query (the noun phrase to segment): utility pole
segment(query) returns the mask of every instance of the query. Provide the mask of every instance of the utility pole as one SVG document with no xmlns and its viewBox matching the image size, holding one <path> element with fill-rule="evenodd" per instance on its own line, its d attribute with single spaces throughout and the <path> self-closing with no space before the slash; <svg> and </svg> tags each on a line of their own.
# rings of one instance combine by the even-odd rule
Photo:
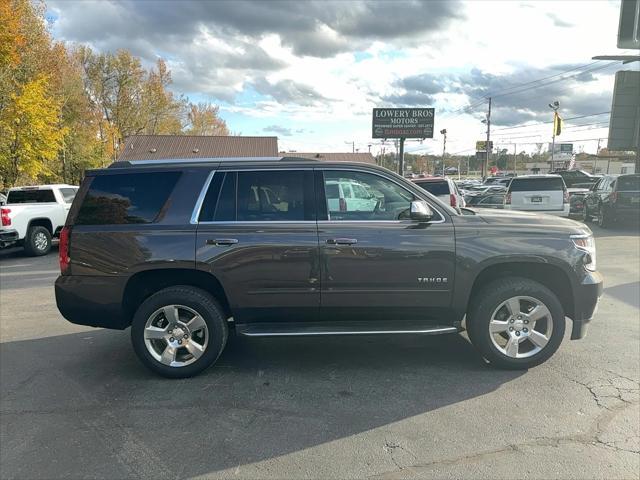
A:
<svg viewBox="0 0 640 480">
<path fill-rule="evenodd" d="M 514 143 L 514 176 L 517 175 L 517 145 L 518 144 Z"/>
<path fill-rule="evenodd" d="M 443 129 L 439 132 L 444 136 L 443 145 L 442 164 L 442 175 L 444 178 L 445 174 L 445 159 L 447 131 L 446 129 Z"/>
<path fill-rule="evenodd" d="M 493 98 L 489 97 L 488 109 L 487 120 L 487 136 L 486 153 L 486 157 L 484 171 L 484 176 L 488 176 L 488 168 L 491 148 L 490 147 L 490 123 L 491 113 L 492 99 Z"/>
<path fill-rule="evenodd" d="M 558 117 L 557 111 L 559 107 L 559 101 L 554 101 L 552 105 L 550 102 L 549 106 L 554 112 L 553 130 L 552 141 L 551 164 L 551 171 L 555 170 L 555 166 L 554 157 L 555 150 L 556 124 L 557 120 L 558 122 L 557 115 Z"/>
<path fill-rule="evenodd" d="M 355 153 L 355 141 L 345 141 L 345 144 L 351 144 L 352 146 L 352 153 Z"/>
</svg>

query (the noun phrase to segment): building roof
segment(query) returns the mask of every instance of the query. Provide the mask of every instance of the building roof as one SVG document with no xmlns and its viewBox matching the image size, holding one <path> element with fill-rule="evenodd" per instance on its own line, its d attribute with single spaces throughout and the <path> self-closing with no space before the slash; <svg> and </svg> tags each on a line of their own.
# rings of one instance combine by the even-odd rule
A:
<svg viewBox="0 0 640 480">
<path fill-rule="evenodd" d="M 372 164 L 376 164 L 375 159 L 371 153 L 333 152 L 291 152 L 286 154 L 293 157 L 336 162 L 358 162 Z"/>
<path fill-rule="evenodd" d="M 122 161 L 181 158 L 185 159 L 198 158 L 243 157 L 273 157 L 278 156 L 277 137 L 215 136 L 167 135 L 135 135 L 127 138 L 124 146 L 117 160 Z"/>
</svg>

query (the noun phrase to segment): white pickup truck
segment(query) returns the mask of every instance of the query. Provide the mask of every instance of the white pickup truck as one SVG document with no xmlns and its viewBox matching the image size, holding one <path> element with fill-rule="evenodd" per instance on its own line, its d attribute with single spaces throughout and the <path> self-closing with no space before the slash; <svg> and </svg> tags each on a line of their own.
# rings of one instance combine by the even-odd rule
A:
<svg viewBox="0 0 640 480">
<path fill-rule="evenodd" d="M 17 243 L 23 245 L 26 253 L 32 256 L 38 256 L 47 254 L 51 248 L 53 237 L 57 236 L 64 224 L 73 199 L 77 193 L 78 187 L 64 184 L 29 186 L 12 188 L 8 191 L 6 204 L 0 207 L 0 247 L 6 247 Z"/>
</svg>

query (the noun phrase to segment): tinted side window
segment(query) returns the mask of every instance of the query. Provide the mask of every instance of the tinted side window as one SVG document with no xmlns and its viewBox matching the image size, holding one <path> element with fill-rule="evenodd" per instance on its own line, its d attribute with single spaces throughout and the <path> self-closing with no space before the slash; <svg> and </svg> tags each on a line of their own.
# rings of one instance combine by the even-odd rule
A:
<svg viewBox="0 0 640 480">
<path fill-rule="evenodd" d="M 77 189 L 73 188 L 60 188 L 60 191 L 63 197 L 65 203 L 72 203 L 75 196 L 77 192 Z"/>
<path fill-rule="evenodd" d="M 32 203 L 55 203 L 56 201 L 53 190 L 49 189 L 38 189 L 34 190 L 16 190 L 8 192 L 7 204 Z"/>
<path fill-rule="evenodd" d="M 79 210 L 75 224 L 96 225 L 135 224 L 151 223 L 157 220 L 179 177 L 180 172 L 153 172 L 149 173 L 119 174 L 97 176 L 93 180 Z"/>
<path fill-rule="evenodd" d="M 236 221 L 236 196 L 237 176 L 237 172 L 227 172 L 225 175 L 222 187 L 215 211 L 214 220 L 217 221 Z"/>
<path fill-rule="evenodd" d="M 640 176 L 628 176 L 624 177 L 618 177 L 617 183 L 618 191 L 640 191 Z"/>
<path fill-rule="evenodd" d="M 361 172 L 339 171 L 324 171 L 324 188 L 329 220 L 395 220 L 409 218 L 410 203 L 414 198 L 413 194 L 391 181 L 377 175 Z M 334 185 L 359 185 L 367 192 L 366 198 L 357 198 L 339 197 Z"/>
<path fill-rule="evenodd" d="M 443 195 L 449 195 L 449 187 L 447 181 L 443 181 L 437 182 L 416 182 L 416 185 L 429 192 L 436 196 Z"/>
<path fill-rule="evenodd" d="M 305 171 L 242 171 L 238 173 L 237 186 L 237 221 L 300 221 L 313 219 L 312 204 L 312 192 L 305 192 Z"/>
<path fill-rule="evenodd" d="M 530 191 L 549 191 L 564 190 L 564 183 L 562 178 L 532 178 L 526 179 L 522 178 L 520 179 L 513 179 L 510 185 L 509 190 L 513 192 Z"/>
</svg>

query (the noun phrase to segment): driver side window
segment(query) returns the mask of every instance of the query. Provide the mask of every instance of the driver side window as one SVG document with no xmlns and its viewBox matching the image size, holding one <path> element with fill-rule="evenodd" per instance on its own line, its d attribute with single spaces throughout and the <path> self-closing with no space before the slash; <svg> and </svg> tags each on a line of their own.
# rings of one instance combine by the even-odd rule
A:
<svg viewBox="0 0 640 480">
<path fill-rule="evenodd" d="M 333 221 L 366 220 L 400 220 L 409 218 L 411 200 L 415 198 L 413 194 L 395 183 L 383 177 L 369 173 L 337 170 L 335 171 L 324 171 L 324 188 L 327 205 L 328 218 Z M 347 195 L 345 191 L 351 191 L 355 195 Z"/>
</svg>

